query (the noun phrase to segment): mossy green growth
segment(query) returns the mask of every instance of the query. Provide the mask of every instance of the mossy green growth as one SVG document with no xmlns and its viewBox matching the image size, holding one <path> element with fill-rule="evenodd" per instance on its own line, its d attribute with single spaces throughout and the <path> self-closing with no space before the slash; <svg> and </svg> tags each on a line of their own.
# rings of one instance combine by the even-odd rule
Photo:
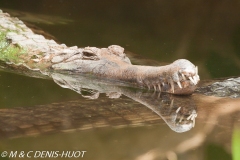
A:
<svg viewBox="0 0 240 160">
<path fill-rule="evenodd" d="M 240 149 L 240 128 L 239 126 L 235 126 L 233 131 L 232 142 L 232 150 L 233 160 L 239 160 L 240 158 L 240 151 L 239 153 Z"/>
<path fill-rule="evenodd" d="M 7 39 L 6 37 L 7 31 L 6 32 L 0 31 L 0 60 L 7 62 L 11 62 L 18 63 L 25 61 L 20 57 L 23 53 L 24 55 L 27 51 L 26 49 L 22 48 L 22 47 L 15 44 L 11 44 Z"/>
</svg>

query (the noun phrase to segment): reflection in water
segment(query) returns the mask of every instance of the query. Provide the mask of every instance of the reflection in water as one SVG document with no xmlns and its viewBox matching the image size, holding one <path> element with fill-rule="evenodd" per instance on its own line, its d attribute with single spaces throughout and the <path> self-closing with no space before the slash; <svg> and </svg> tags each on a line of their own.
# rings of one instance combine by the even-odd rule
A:
<svg viewBox="0 0 240 160">
<path fill-rule="evenodd" d="M 179 1 L 173 5 L 169 2 L 156 1 L 141 3 L 118 1 L 118 5 L 109 1 L 94 3 L 87 1 L 83 4 L 78 5 L 69 1 L 58 3 L 52 2 L 54 8 L 43 7 L 49 5 L 50 1 L 46 4 L 38 1 L 37 9 L 44 13 L 48 11 L 64 10 L 63 14 L 75 16 L 80 22 L 66 27 L 48 28 L 49 31 L 66 43 L 74 45 L 86 46 L 90 44 L 96 46 L 106 46 L 113 43 L 127 45 L 129 50 L 145 55 L 149 58 L 164 61 L 170 61 L 179 57 L 186 57 L 196 62 L 201 68 L 200 75 L 206 78 L 239 75 L 239 17 L 239 7 L 237 0 L 232 3 L 221 1 L 198 1 L 194 3 L 190 1 L 183 4 Z M 2 150 L 8 149 L 22 150 L 25 146 L 25 150 L 45 150 L 53 144 L 57 148 L 68 150 L 72 148 L 86 148 L 93 151 L 89 155 L 91 159 L 137 159 L 208 159 L 224 159 L 221 152 L 211 154 L 216 158 L 206 158 L 208 145 L 213 143 L 222 147 L 231 156 L 231 142 L 232 126 L 239 126 L 240 108 L 240 99 L 230 99 L 195 94 L 190 98 L 195 100 L 198 108 L 198 125 L 189 132 L 180 135 L 170 131 L 166 134 L 161 127 L 156 126 L 154 131 L 148 133 L 147 128 L 139 129 L 131 133 L 119 129 L 105 133 L 107 139 L 95 130 L 85 133 L 89 135 L 84 136 L 84 132 L 72 134 L 64 134 L 60 137 L 56 134 L 52 136 L 43 136 L 37 139 L 21 139 L 17 141 L 12 140 L 5 142 L 1 141 Z M 102 97 L 95 101 L 87 100 L 52 104 L 26 108 L 0 109 L 0 135 L 10 137 L 27 134 L 43 133 L 62 130 L 67 131 L 105 126 L 115 126 L 149 124 L 162 123 L 160 117 L 149 109 L 120 96 L 123 92 L 115 92 L 113 88 L 102 92 L 111 98 L 121 97 L 113 101 L 109 98 L 106 102 Z M 170 110 L 170 113 L 175 114 L 172 119 L 182 123 L 180 113 L 185 111 L 183 106 L 190 108 L 185 105 L 179 105 L 176 97 L 169 96 L 165 108 Z M 85 97 L 96 99 L 101 90 L 91 89 L 84 90 L 84 86 L 92 84 L 91 81 L 82 87 L 81 92 Z M 30 1 L 26 3 L 21 3 L 13 5 L 8 2 L 10 8 L 14 7 L 27 10 L 32 7 Z M 164 103 L 160 103 L 164 95 L 161 95 L 156 106 L 164 106 Z M 139 91 L 142 96 L 149 94 L 149 102 L 153 93 L 143 93 Z M 225 94 L 219 90 L 213 88 L 216 93 Z M 87 94 L 86 90 L 92 92 L 91 96 Z M 121 87 L 132 91 L 129 87 Z M 12 101 L 18 100 L 17 95 Z M 48 89 L 47 97 L 51 94 Z M 36 87 L 31 83 L 34 91 Z M 115 105 L 110 107 L 109 102 Z M 108 83 L 109 87 L 115 86 Z M 103 19 L 99 20 L 101 14 Z M 93 133 L 99 134 L 95 137 Z M 174 106 L 171 110 L 169 106 Z M 100 117 L 110 117 L 105 119 Z M 172 99 L 174 105 L 171 105 Z"/>
<path fill-rule="evenodd" d="M 146 91 L 132 88 L 121 83 L 109 82 L 98 79 L 94 79 L 86 76 L 79 76 L 67 75 L 56 73 L 52 73 L 51 76 L 57 84 L 58 84 L 62 87 L 71 89 L 79 93 L 88 98 L 84 101 L 80 100 L 71 101 L 41 105 L 30 107 L 6 108 L 0 109 L 0 137 L 17 137 L 56 132 L 67 131 L 83 130 L 106 127 L 117 127 L 160 124 L 162 118 L 172 130 L 176 132 L 185 132 L 194 127 L 196 114 L 196 107 L 192 98 L 191 97 L 182 97 L 159 93 L 155 93 L 151 91 Z M 106 93 L 107 97 L 107 100 L 103 97 L 97 100 L 91 100 L 99 97 L 100 93 Z M 140 103 L 147 107 L 144 107 L 138 104 Z M 133 99 L 137 103 L 132 103 Z M 112 103 L 111 107 L 108 103 Z M 130 99 L 124 97 L 126 96 L 130 98 Z M 91 93 L 91 95 L 86 94 Z"/>
<path fill-rule="evenodd" d="M 150 91 L 147 92 L 142 90 L 132 88 L 125 84 L 108 81 L 103 80 L 94 78 L 90 78 L 89 76 L 75 75 L 69 75 L 57 73 L 52 73 L 51 76 L 55 82 L 59 85 L 64 88 L 68 88 L 82 95 L 87 98 L 93 99 L 97 99 L 100 93 L 105 93 L 110 98 L 119 98 L 122 94 L 142 104 L 150 109 L 160 116 L 174 132 L 185 132 L 189 130 L 194 127 L 195 123 L 195 119 L 197 115 L 196 111 L 196 107 L 193 100 L 190 96 L 175 96 L 167 94 L 162 93 L 158 93 Z M 90 95 L 83 95 L 84 90 L 92 94 Z"/>
<path fill-rule="evenodd" d="M 133 89 L 122 84 L 117 85 L 111 82 L 105 82 L 89 78 L 83 77 L 80 78 L 88 80 L 87 85 L 92 86 L 90 89 L 82 85 L 71 76 L 72 81 L 69 81 L 70 77 L 62 74 L 51 74 L 58 78 L 57 82 L 66 88 L 66 85 L 70 86 L 81 87 L 81 92 L 86 96 L 92 97 L 86 94 L 86 89 L 96 95 L 99 94 L 100 98 L 96 100 L 87 99 L 70 101 L 61 103 L 54 103 L 46 105 L 40 105 L 32 107 L 16 108 L 6 108 L 0 110 L 0 138 L 26 136 L 40 134 L 39 138 L 34 138 L 34 144 L 42 144 L 42 151 L 51 143 L 65 146 L 67 141 L 71 138 L 71 147 L 80 148 L 78 144 L 82 144 L 82 148 L 93 149 L 99 154 L 103 152 L 108 156 L 110 151 L 116 155 L 113 159 L 121 155 L 115 153 L 120 148 L 126 153 L 133 153 L 135 159 L 143 159 L 150 156 L 160 159 L 165 159 L 174 155 L 179 157 L 193 153 L 200 157 L 205 154 L 204 149 L 210 143 L 221 144 L 230 154 L 231 127 L 239 118 L 239 104 L 240 99 L 229 99 L 216 97 L 206 96 L 199 94 L 195 94 L 190 97 L 169 96 L 165 94 L 161 94 Z M 189 115 L 195 116 L 195 101 L 198 108 L 198 125 L 189 132 L 182 134 L 178 134 L 162 127 L 155 125 L 150 133 L 146 126 L 154 124 L 161 124 L 163 119 L 177 122 L 181 122 L 181 113 L 188 119 L 193 118 Z M 0 140 L 5 146 L 18 142 L 19 146 L 11 148 L 21 150 L 23 142 L 31 147 L 31 142 L 25 138 L 18 138 L 13 140 Z M 53 134 L 45 136 L 44 133 L 53 133 L 62 131 L 69 133 L 59 134 Z M 131 99 L 125 98 L 124 94 L 139 102 L 133 103 Z M 131 128 L 123 126 L 140 126 L 144 124 L 144 128 L 138 127 Z M 100 93 L 106 93 L 109 98 L 105 99 Z M 145 150 L 138 146 L 147 146 Z M 39 150 L 39 145 L 33 149 Z M 124 151 L 126 145 L 130 147 Z M 138 103 L 143 103 L 147 108 Z M 128 130 L 134 130 L 131 134 Z M 101 130 L 97 128 L 106 127 Z M 178 124 L 173 122 L 173 126 Z M 119 129 L 111 129 L 111 127 L 117 128 Z M 98 86 L 99 90 L 95 90 Z M 74 132 L 78 130 L 82 132 Z M 69 149 L 69 145 L 65 148 Z M 141 151 L 135 152 L 137 150 Z"/>
<path fill-rule="evenodd" d="M 5 8 L 0 8 L 5 11 L 3 12 L 11 13 L 11 16 L 16 17 L 17 17 L 22 20 L 27 22 L 36 23 L 40 23 L 49 25 L 66 24 L 67 24 L 72 22 L 72 20 L 63 18 L 64 17 L 52 16 L 41 14 L 37 14 L 26 12 L 9 9 Z"/>
</svg>

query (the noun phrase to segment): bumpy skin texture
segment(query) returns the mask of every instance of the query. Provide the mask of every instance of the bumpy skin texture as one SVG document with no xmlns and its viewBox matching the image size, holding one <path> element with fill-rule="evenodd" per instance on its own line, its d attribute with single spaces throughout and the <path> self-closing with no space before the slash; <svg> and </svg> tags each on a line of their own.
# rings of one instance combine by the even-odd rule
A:
<svg viewBox="0 0 240 160">
<path fill-rule="evenodd" d="M 64 71 L 66 70 L 77 74 L 82 73 L 92 74 L 93 75 L 104 79 L 118 81 L 131 84 L 139 87 L 143 87 L 157 91 L 166 92 L 176 94 L 190 94 L 194 91 L 199 80 L 197 69 L 192 63 L 187 60 L 181 59 L 176 61 L 169 65 L 158 67 L 148 66 L 132 65 L 128 57 L 127 58 L 122 47 L 115 45 L 110 46 L 107 48 L 85 47 L 87 48 L 69 47 L 63 44 L 57 44 L 54 40 L 49 40 L 42 36 L 34 33 L 21 21 L 16 18 L 11 17 L 9 14 L 3 13 L 0 9 L 0 43 L 1 41 L 0 50 L 5 54 L 0 54 L 0 60 L 6 61 L 10 65 L 24 66 L 31 70 L 41 71 L 41 73 L 48 75 L 49 71 L 53 70 L 56 71 Z M 12 50 L 7 50 L 8 48 L 12 48 Z"/>
<path fill-rule="evenodd" d="M 164 66 L 157 67 L 151 66 L 132 65 L 130 61 L 126 56 L 122 47 L 115 45 L 113 45 L 106 48 L 99 49 L 94 47 L 88 47 L 83 50 L 83 54 L 91 56 L 91 60 L 87 60 L 82 58 L 74 61 L 68 62 L 64 61 L 60 63 L 54 65 L 51 67 L 55 70 L 66 70 L 79 73 L 89 73 L 95 75 L 99 77 L 104 78 L 111 80 L 121 81 L 131 83 L 136 86 L 155 90 L 156 91 L 165 92 L 182 95 L 187 94 L 191 94 L 196 88 L 197 83 L 199 82 L 198 69 L 192 63 L 187 60 L 183 59 L 176 60 L 171 64 Z"/>
<path fill-rule="evenodd" d="M 209 82 L 204 82 L 207 84 L 204 84 L 197 88 L 196 93 L 201 93 L 210 96 L 225 97 L 236 98 L 240 98 L 240 77 L 233 77 L 231 78 L 225 79 L 221 79 L 211 80 L 209 84 Z"/>
</svg>

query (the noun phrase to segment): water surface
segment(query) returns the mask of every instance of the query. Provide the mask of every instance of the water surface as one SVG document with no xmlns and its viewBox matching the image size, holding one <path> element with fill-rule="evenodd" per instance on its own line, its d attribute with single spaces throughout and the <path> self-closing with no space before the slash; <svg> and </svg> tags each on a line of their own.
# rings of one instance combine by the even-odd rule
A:
<svg viewBox="0 0 240 160">
<path fill-rule="evenodd" d="M 84 98 L 75 91 L 61 87 L 51 80 L 34 78 L 12 73 L 0 71 L 0 151 L 61 150 L 86 150 L 87 152 L 83 159 L 134 159 L 138 160 L 167 159 L 199 160 L 222 159 L 233 159 L 237 154 L 234 150 L 240 146 L 238 139 L 240 124 L 240 99 L 224 98 L 194 94 L 189 97 L 178 97 L 166 95 L 160 95 L 145 91 L 136 90 L 126 87 L 114 87 L 107 83 L 94 87 L 95 81 L 85 84 L 85 88 L 91 89 L 99 87 L 101 93 L 98 99 L 92 99 Z M 134 63 L 145 64 L 169 63 L 179 58 L 186 58 L 199 67 L 201 80 L 240 75 L 240 36 L 239 32 L 240 26 L 238 1 L 229 3 L 210 1 L 206 2 L 198 1 L 175 2 L 165 1 L 110 1 L 46 1 L 42 0 L 36 1 L 6 1 L 0 1 L 1 7 L 5 8 L 8 12 L 16 15 L 20 18 L 41 28 L 52 35 L 59 41 L 69 46 L 76 45 L 82 47 L 88 46 L 105 47 L 114 44 L 120 45 L 130 52 L 134 53 L 132 57 L 141 56 L 134 59 Z M 193 113 L 198 113 L 193 126 L 193 120 L 186 120 Z M 94 90 L 83 90 L 84 96 L 89 95 L 88 91 Z M 123 94 L 117 99 L 118 93 Z M 185 121 L 180 122 L 181 116 Z M 182 128 L 181 133 L 178 128 Z"/>
</svg>

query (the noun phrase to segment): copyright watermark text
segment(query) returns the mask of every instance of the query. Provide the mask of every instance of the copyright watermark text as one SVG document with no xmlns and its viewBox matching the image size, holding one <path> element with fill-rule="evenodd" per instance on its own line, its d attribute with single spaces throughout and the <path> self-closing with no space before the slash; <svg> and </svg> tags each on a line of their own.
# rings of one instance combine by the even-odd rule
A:
<svg viewBox="0 0 240 160">
<path fill-rule="evenodd" d="M 2 151 L 4 152 L 0 152 L 0 157 L 17 158 L 83 158 L 85 155 L 87 151 Z"/>
</svg>

